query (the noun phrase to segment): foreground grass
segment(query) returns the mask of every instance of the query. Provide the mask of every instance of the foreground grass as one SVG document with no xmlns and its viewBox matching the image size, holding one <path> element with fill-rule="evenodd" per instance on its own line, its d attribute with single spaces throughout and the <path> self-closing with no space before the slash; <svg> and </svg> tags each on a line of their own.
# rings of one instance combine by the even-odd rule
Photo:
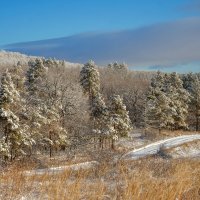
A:
<svg viewBox="0 0 200 200">
<path fill-rule="evenodd" d="M 0 199 L 37 199 L 72 200 L 85 199 L 90 200 L 97 199 L 102 200 L 113 199 L 132 200 L 136 199 L 141 200 L 165 199 L 168 200 L 175 199 L 180 200 L 184 199 L 193 200 L 200 199 L 200 161 L 198 160 L 187 159 L 181 160 L 167 160 L 156 157 L 152 157 L 136 161 L 113 163 L 105 162 L 107 163 L 102 162 L 99 166 L 94 169 L 88 170 L 70 171 L 66 171 L 60 174 L 54 175 L 45 174 L 41 176 L 34 175 L 34 176 L 27 177 L 22 174 L 26 167 L 17 165 L 1 173 L 0 178 Z"/>
</svg>

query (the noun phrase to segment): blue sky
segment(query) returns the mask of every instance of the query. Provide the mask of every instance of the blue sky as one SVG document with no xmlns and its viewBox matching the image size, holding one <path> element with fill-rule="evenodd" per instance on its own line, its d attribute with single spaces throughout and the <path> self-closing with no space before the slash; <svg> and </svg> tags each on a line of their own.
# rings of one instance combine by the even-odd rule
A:
<svg viewBox="0 0 200 200">
<path fill-rule="evenodd" d="M 0 0 L 0 45 L 26 41 L 31 41 L 51 38 L 62 37 L 84 32 L 97 31 L 108 31 L 130 29 L 146 26 L 160 22 L 171 21 L 198 15 L 200 13 L 191 6 L 198 4 L 198 0 Z"/>
<path fill-rule="evenodd" d="M 65 44 L 61 42 L 59 51 L 55 48 L 54 40 L 43 42 L 38 45 L 28 43 L 22 50 L 20 46 L 12 46 L 11 50 L 19 51 L 26 54 L 44 56 L 48 57 L 51 56 L 62 59 L 68 59 L 72 62 L 86 62 L 89 58 L 93 59 L 100 65 L 117 60 L 126 62 L 130 66 L 145 70 L 152 70 L 160 69 L 164 71 L 191 71 L 200 72 L 200 0 L 0 0 L 0 46 L 4 48 L 8 44 L 72 36 L 77 35 L 72 39 L 68 37 Z M 44 51 L 45 46 L 53 46 Z M 89 35 L 90 32 L 97 35 Z M 120 42 L 121 46 L 116 46 Z"/>
</svg>

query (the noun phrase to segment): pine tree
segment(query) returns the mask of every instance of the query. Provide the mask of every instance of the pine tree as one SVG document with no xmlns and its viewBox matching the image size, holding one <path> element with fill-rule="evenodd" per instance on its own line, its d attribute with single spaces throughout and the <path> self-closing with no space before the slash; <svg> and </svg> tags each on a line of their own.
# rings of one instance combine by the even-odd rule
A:
<svg viewBox="0 0 200 200">
<path fill-rule="evenodd" d="M 94 96 L 91 108 L 92 113 L 91 111 L 91 113 L 92 117 L 96 123 L 97 128 L 98 127 L 102 127 L 102 124 L 106 123 L 106 122 L 108 115 L 108 109 L 101 94 L 99 93 L 98 93 Z"/>
<path fill-rule="evenodd" d="M 82 85 L 84 93 L 89 95 L 90 102 L 91 101 L 92 101 L 94 96 L 100 91 L 100 86 L 99 73 L 94 62 L 92 61 L 90 61 L 84 65 L 80 73 L 80 84 Z"/>
<path fill-rule="evenodd" d="M 50 58 L 48 59 L 47 59 L 43 61 L 43 65 L 49 69 L 50 68 L 54 68 L 52 67 L 58 66 L 58 64 L 55 59 Z"/>
<path fill-rule="evenodd" d="M 61 122 L 59 110 L 59 106 L 57 101 L 58 95 L 52 95 L 50 99 L 47 93 L 47 88 L 49 93 L 53 93 L 52 89 L 54 89 L 47 79 L 47 69 L 44 65 L 45 61 L 37 59 L 35 63 L 31 63 L 29 69 L 27 73 L 27 79 L 26 83 L 28 91 L 28 96 L 27 100 L 31 106 L 28 106 L 29 119 L 31 123 L 30 126 L 30 130 L 34 139 L 37 141 L 37 145 L 45 148 L 49 148 L 49 154 L 51 158 L 53 149 L 58 149 L 62 146 L 66 146 L 68 144 L 67 137 L 67 131 L 61 126 Z M 50 61 L 45 64 L 50 63 L 52 64 L 53 61 Z M 55 91 L 58 93 L 60 91 Z M 47 66 L 52 67 L 54 66 Z"/>
<path fill-rule="evenodd" d="M 129 135 L 128 134 L 132 129 L 131 122 L 129 117 L 128 112 L 126 109 L 126 107 L 123 103 L 123 102 L 122 98 L 118 95 L 113 95 L 112 99 L 111 97 L 110 113 L 110 117 L 111 123 L 113 126 L 115 130 L 117 137 L 121 137 Z"/>
<path fill-rule="evenodd" d="M 100 91 L 100 86 L 99 73 L 95 64 L 93 61 L 90 61 L 84 65 L 80 72 L 80 83 L 83 89 L 83 93 L 87 95 L 88 95 L 89 99 L 90 113 L 91 120 L 93 121 L 93 126 L 95 135 L 94 136 L 94 141 L 96 141 L 95 137 L 101 138 L 102 136 L 102 129 L 104 122 L 104 115 L 106 111 L 106 107 L 102 97 L 99 91 Z"/>
<path fill-rule="evenodd" d="M 43 98 L 44 96 L 44 92 L 43 81 L 46 77 L 47 67 L 46 69 L 43 63 L 45 62 L 41 59 L 37 59 L 34 61 L 32 61 L 27 64 L 29 64 L 29 68 L 26 74 L 26 86 L 27 90 L 26 97 L 26 106 L 24 109 L 30 124 L 30 130 L 32 138 L 36 141 L 37 141 L 36 147 L 41 147 L 48 146 L 49 142 L 48 140 L 44 140 L 44 138 L 46 138 L 48 134 L 47 127 L 46 129 L 48 122 L 47 118 L 45 115 L 45 111 L 46 103 Z"/>
<path fill-rule="evenodd" d="M 1 143 L 0 145 L 2 149 L 0 149 L 0 154 L 1 154 L 6 157 L 4 158 L 8 158 L 10 157 L 12 159 L 22 154 L 25 154 L 24 149 L 25 146 L 31 145 L 31 141 L 29 140 L 29 136 L 26 132 L 27 127 L 23 127 L 20 123 L 19 117 L 17 116 L 15 112 L 20 108 L 20 96 L 18 92 L 14 86 L 10 73 L 9 74 L 8 69 L 3 75 L 1 80 L 0 97 L 0 112 L 1 134 L 1 140 L 0 138 Z"/>
<path fill-rule="evenodd" d="M 166 74 L 164 75 L 160 72 L 158 71 L 155 77 L 152 78 L 151 83 L 147 96 L 147 100 L 145 112 L 145 117 L 146 125 L 147 127 L 151 127 L 159 129 L 159 134 L 163 128 L 164 129 L 169 128 L 169 124 L 172 124 L 174 121 L 172 117 L 172 111 L 170 105 L 171 100 L 170 99 L 165 92 L 164 84 L 164 80 L 166 76 Z"/>
<path fill-rule="evenodd" d="M 68 134 L 65 128 L 61 126 L 61 121 L 59 113 L 59 109 L 56 106 L 58 105 L 52 105 L 52 102 L 47 102 L 47 107 L 46 105 L 43 109 L 43 116 L 45 116 L 45 124 L 43 124 L 44 128 L 44 130 L 48 130 L 42 137 L 40 143 L 43 147 L 49 148 L 49 154 L 51 158 L 53 150 L 54 149 L 61 149 L 62 147 L 66 147 L 69 143 L 67 135 L 69 135 Z"/>
<path fill-rule="evenodd" d="M 33 93 L 39 91 L 38 88 L 40 85 L 42 81 L 42 80 L 45 76 L 46 75 L 47 69 L 44 65 L 43 62 L 45 62 L 41 59 L 37 59 L 33 62 L 29 62 L 29 68 L 27 72 L 27 77 L 26 75 L 27 79 L 26 84 L 28 88 L 29 92 Z"/>
<path fill-rule="evenodd" d="M 184 128 L 188 128 L 187 122 L 186 122 L 188 111 L 188 104 L 190 100 L 190 96 L 188 92 L 183 88 L 183 83 L 178 74 L 175 72 L 165 76 L 164 91 L 170 100 L 170 105 L 172 112 L 171 114 L 174 120 L 172 124 L 171 122 L 171 128 L 174 129 Z"/>
<path fill-rule="evenodd" d="M 189 93 L 190 94 L 189 111 L 188 120 L 191 126 L 195 126 L 195 129 L 198 130 L 199 130 L 199 126 L 200 108 L 200 99 L 199 101 L 200 95 L 200 91 L 199 87 L 200 87 L 199 83 L 200 77 L 198 73 L 194 74 L 192 73 L 188 73 L 190 74 L 185 74 L 182 76 L 183 86 Z"/>
<path fill-rule="evenodd" d="M 111 135 L 107 131 L 108 118 L 109 112 L 107 107 L 101 94 L 99 93 L 97 93 L 93 98 L 93 99 L 91 107 L 91 116 L 94 123 L 94 129 L 95 137 L 97 136 L 99 139 L 99 141 L 100 147 L 104 148 L 103 147 L 103 143 L 104 139 L 108 138 Z"/>
<path fill-rule="evenodd" d="M 197 75 L 196 75 L 193 80 L 192 82 L 191 97 L 191 104 L 190 104 L 193 109 L 192 110 L 194 111 L 196 120 L 196 131 L 200 130 L 199 129 L 199 125 L 200 111 L 200 80 Z"/>
<path fill-rule="evenodd" d="M 24 85 L 25 81 L 24 72 L 23 70 L 20 62 L 18 62 L 16 66 L 15 64 L 9 71 L 10 72 L 13 83 L 14 84 L 16 89 L 21 92 L 22 92 L 23 89 L 24 91 Z"/>
<path fill-rule="evenodd" d="M 108 70 L 109 69 L 120 72 L 127 72 L 128 70 L 128 68 L 126 64 L 125 63 L 121 63 L 121 64 L 117 62 L 112 63 L 108 64 L 107 68 L 108 66 Z"/>
<path fill-rule="evenodd" d="M 147 98 L 146 110 L 145 113 L 146 121 L 146 125 L 150 126 L 151 127 L 159 129 L 159 133 L 160 133 L 162 129 L 170 128 L 169 127 L 169 125 L 174 123 L 174 121 L 171 115 L 171 113 L 170 100 L 162 90 L 158 87 L 154 88 L 152 86 L 149 90 Z"/>
<path fill-rule="evenodd" d="M 181 77 L 182 83 L 183 81 L 183 88 L 185 89 L 190 93 L 192 90 L 192 82 L 194 81 L 195 75 L 196 74 L 190 73 L 186 74 L 183 74 Z"/>
<path fill-rule="evenodd" d="M 156 76 L 154 76 L 151 80 L 151 87 L 154 88 L 159 88 L 161 91 L 163 89 L 164 77 L 163 73 L 162 73 L 159 71 L 157 71 Z"/>
</svg>

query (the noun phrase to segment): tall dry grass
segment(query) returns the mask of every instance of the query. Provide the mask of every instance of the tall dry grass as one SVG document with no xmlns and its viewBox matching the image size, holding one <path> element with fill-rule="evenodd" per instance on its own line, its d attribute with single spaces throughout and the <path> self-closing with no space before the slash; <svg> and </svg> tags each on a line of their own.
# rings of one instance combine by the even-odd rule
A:
<svg viewBox="0 0 200 200">
<path fill-rule="evenodd" d="M 51 175 L 45 174 L 40 176 L 36 175 L 28 177 L 22 173 L 25 169 L 22 167 L 16 166 L 1 173 L 0 178 L 0 199 L 4 200 L 11 199 L 41 199 L 64 200 L 75 200 L 82 199 L 93 200 L 97 199 L 102 200 L 106 200 L 110 199 L 115 200 L 173 200 L 200 200 L 200 160 L 166 160 L 159 158 L 150 158 L 141 160 L 129 162 L 120 162 L 116 164 L 106 163 L 102 163 L 94 169 L 88 170 L 68 171 L 55 175 Z"/>
</svg>

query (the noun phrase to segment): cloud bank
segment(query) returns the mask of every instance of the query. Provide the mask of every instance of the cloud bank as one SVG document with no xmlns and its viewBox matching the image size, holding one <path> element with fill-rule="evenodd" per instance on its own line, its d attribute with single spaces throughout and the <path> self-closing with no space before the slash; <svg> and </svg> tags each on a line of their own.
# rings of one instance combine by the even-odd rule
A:
<svg viewBox="0 0 200 200">
<path fill-rule="evenodd" d="M 189 12 L 198 13 L 200 12 L 200 1 L 198 0 L 190 0 L 189 2 L 181 6 L 180 9 L 183 11 Z"/>
<path fill-rule="evenodd" d="M 104 65 L 110 62 L 118 61 L 121 62 L 125 62 L 130 66 L 144 67 L 149 66 L 163 66 L 168 67 L 176 65 L 182 66 L 184 63 L 199 62 L 200 60 L 200 17 L 190 18 L 172 22 L 156 24 L 132 30 L 128 30 L 102 33 L 88 33 L 76 35 L 68 37 L 32 42 L 22 43 L 5 46 L 4 49 L 33 55 L 49 57 L 54 57 L 60 59 L 67 59 L 67 61 L 84 63 L 91 59 L 93 59 L 98 65 Z"/>
</svg>

